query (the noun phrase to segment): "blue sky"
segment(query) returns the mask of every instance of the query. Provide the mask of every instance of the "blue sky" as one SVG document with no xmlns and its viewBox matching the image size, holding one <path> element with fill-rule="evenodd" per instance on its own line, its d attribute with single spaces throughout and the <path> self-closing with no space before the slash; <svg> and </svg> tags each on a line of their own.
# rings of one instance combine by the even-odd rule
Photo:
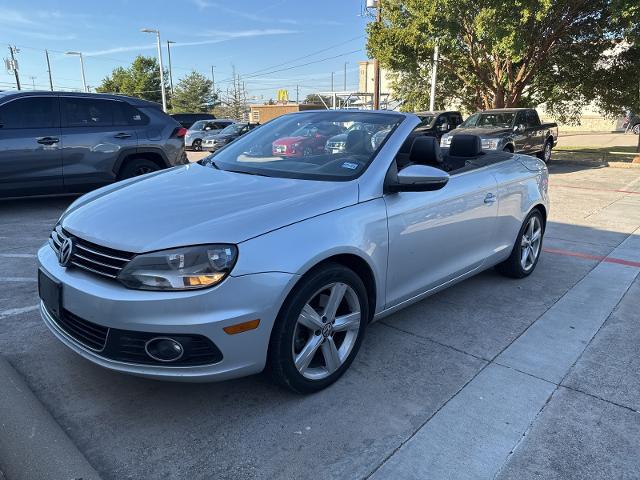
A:
<svg viewBox="0 0 640 480">
<path fill-rule="evenodd" d="M 356 89 L 358 80 L 357 62 L 366 59 L 364 29 L 368 19 L 360 16 L 363 0 L 268 0 L 184 0 L 180 1 L 156 0 L 65 1 L 29 0 L 8 2 L 0 0 L 0 49 L 2 59 L 8 55 L 8 43 L 19 47 L 20 78 L 24 88 L 29 88 L 48 89 L 48 79 L 44 49 L 49 49 L 55 88 L 64 89 L 81 89 L 79 58 L 63 55 L 68 50 L 82 51 L 85 56 L 85 69 L 88 85 L 95 86 L 115 67 L 129 64 L 137 54 L 156 55 L 154 35 L 140 32 L 142 27 L 160 29 L 163 43 L 163 59 L 167 67 L 166 40 L 176 41 L 171 50 L 174 83 L 193 68 L 210 77 L 211 65 L 215 65 L 216 86 L 225 90 L 234 64 L 237 72 L 243 76 L 250 94 L 258 100 L 274 98 L 279 88 L 288 88 L 291 100 L 295 98 L 295 84 L 300 85 L 300 96 L 319 90 L 330 90 L 331 72 L 335 72 L 335 90 L 342 89 L 344 65 L 347 61 L 347 88 Z M 3 64 L 0 73 L 0 89 L 9 89 L 15 85 L 13 75 L 6 72 Z"/>
</svg>

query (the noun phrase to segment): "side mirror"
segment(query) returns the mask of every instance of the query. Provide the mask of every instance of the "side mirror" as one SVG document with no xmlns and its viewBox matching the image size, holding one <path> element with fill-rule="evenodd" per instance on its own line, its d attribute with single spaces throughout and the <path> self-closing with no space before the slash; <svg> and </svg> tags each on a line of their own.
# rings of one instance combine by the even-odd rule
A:
<svg viewBox="0 0 640 480">
<path fill-rule="evenodd" d="M 446 123 L 444 124 L 439 127 L 441 131 L 444 131 L 445 132 L 449 130 L 449 125 Z"/>
<path fill-rule="evenodd" d="M 448 182 L 450 177 L 448 173 L 440 169 L 434 167 L 423 165 L 411 165 L 398 172 L 396 180 L 390 182 L 385 185 L 385 190 L 390 193 L 403 192 L 413 192 L 434 191 L 443 188 Z"/>
</svg>

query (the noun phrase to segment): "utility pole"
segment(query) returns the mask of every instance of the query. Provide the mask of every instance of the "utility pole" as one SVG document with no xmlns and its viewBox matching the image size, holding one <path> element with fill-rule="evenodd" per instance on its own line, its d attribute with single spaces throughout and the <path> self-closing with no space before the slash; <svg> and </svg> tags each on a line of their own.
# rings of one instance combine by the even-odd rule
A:
<svg viewBox="0 0 640 480">
<path fill-rule="evenodd" d="M 215 65 L 212 65 L 211 68 L 211 76 L 212 86 L 212 90 L 215 94 L 215 78 L 214 71 Z"/>
<path fill-rule="evenodd" d="M 172 72 L 170 44 L 176 43 L 176 42 L 169 40 L 167 40 L 167 46 L 168 60 L 169 72 L 170 88 L 171 94 L 173 97 L 174 91 L 172 76 Z"/>
<path fill-rule="evenodd" d="M 31 76 L 29 77 L 32 81 L 32 90 L 36 91 L 35 79 L 38 77 L 34 76 Z"/>
<path fill-rule="evenodd" d="M 21 90 L 21 86 L 19 77 L 18 68 L 18 64 L 15 58 L 15 54 L 19 52 L 19 49 L 18 49 L 14 46 L 9 45 L 9 50 L 11 58 L 11 63 L 12 69 L 14 73 L 16 82 L 17 90 Z"/>
<path fill-rule="evenodd" d="M 299 85 L 296 85 L 296 104 L 299 104 Z"/>
<path fill-rule="evenodd" d="M 430 104 L 430 111 L 435 111 L 435 96 L 437 73 L 437 65 L 438 61 L 439 49 L 438 44 L 436 44 L 434 49 L 432 69 L 431 76 L 431 81 Z"/>
<path fill-rule="evenodd" d="M 347 92 L 347 62 L 345 62 L 344 65 L 344 78 L 343 87 L 343 91 Z"/>
<path fill-rule="evenodd" d="M 335 91 L 334 90 L 334 72 L 331 72 L 331 92 Z"/>
<path fill-rule="evenodd" d="M 53 91 L 54 90 L 52 78 L 52 75 L 48 50 L 45 50 L 46 59 L 47 63 L 49 82 L 50 86 L 50 90 Z"/>
<path fill-rule="evenodd" d="M 378 58 L 374 58 L 373 62 L 374 74 L 374 88 L 373 109 L 377 111 L 380 107 L 380 70 Z M 381 0 L 377 0 L 376 22 L 379 23 L 381 22 Z"/>
</svg>

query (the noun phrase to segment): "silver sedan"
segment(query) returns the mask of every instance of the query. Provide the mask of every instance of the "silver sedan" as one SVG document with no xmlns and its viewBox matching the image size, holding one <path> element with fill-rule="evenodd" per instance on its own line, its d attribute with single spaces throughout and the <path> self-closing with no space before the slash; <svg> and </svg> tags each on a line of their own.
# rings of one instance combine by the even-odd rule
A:
<svg viewBox="0 0 640 480">
<path fill-rule="evenodd" d="M 358 352 L 368 324 L 494 265 L 503 274 L 519 279 L 533 273 L 540 255 L 548 208 L 548 173 L 544 162 L 526 155 L 482 152 L 479 137 L 458 134 L 448 149 L 441 150 L 436 140 L 416 134 L 418 116 L 394 112 L 313 111 L 285 115 L 247 134 L 198 163 L 141 176 L 102 188 L 77 199 L 60 218 L 47 243 L 38 252 L 42 319 L 61 342 L 88 360 L 112 370 L 159 379 L 202 381 L 227 379 L 257 373 L 266 368 L 277 382 L 299 392 L 313 392 L 330 385 L 346 371 Z M 346 130 L 356 122 L 372 128 L 348 131 L 344 149 L 334 153 L 321 144 L 329 139 L 317 133 L 329 124 Z M 286 154 L 274 154 L 273 144 L 286 145 Z M 387 133 L 374 143 L 367 131 Z"/>
</svg>

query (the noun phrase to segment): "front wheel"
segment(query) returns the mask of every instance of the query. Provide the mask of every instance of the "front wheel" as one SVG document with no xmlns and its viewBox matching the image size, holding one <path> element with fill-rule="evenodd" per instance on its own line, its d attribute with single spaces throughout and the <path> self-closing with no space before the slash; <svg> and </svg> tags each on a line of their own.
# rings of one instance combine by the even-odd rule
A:
<svg viewBox="0 0 640 480">
<path fill-rule="evenodd" d="M 202 149 L 202 140 L 198 139 L 197 139 L 193 141 L 192 145 L 192 149 L 195 151 L 201 151 Z"/>
<path fill-rule="evenodd" d="M 640 123 L 637 124 L 632 127 L 632 132 L 637 135 L 640 135 Z"/>
<path fill-rule="evenodd" d="M 323 389 L 336 381 L 347 369 L 357 354 L 364 335 L 369 315 L 367 294 L 363 282 L 355 272 L 339 264 L 327 264 L 307 274 L 296 287 L 281 309 L 272 332 L 269 350 L 268 368 L 274 380 L 297 393 L 311 393 Z"/>
<path fill-rule="evenodd" d="M 531 274 L 534 270 L 539 259 L 542 248 L 542 243 L 544 232 L 544 224 L 541 212 L 536 209 L 529 214 L 522 225 L 511 254 L 509 258 L 496 266 L 497 270 L 504 275 L 513 278 L 523 278 Z"/>
</svg>

